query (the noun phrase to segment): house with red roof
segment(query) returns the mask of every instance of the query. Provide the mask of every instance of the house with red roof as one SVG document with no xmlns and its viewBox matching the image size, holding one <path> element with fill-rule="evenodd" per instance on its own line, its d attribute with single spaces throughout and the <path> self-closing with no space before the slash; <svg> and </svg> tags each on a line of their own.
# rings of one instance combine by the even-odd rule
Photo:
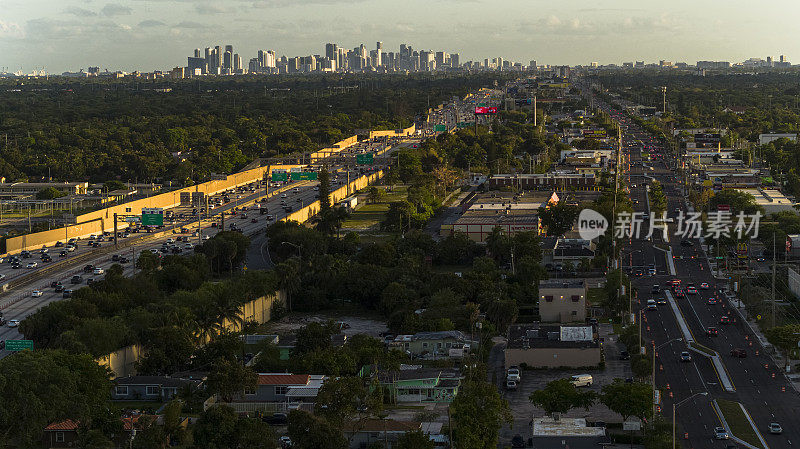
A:
<svg viewBox="0 0 800 449">
<path fill-rule="evenodd" d="M 44 428 L 42 439 L 42 446 L 46 448 L 62 448 L 73 447 L 77 446 L 79 422 L 69 419 L 59 422 L 54 422 Z"/>
</svg>

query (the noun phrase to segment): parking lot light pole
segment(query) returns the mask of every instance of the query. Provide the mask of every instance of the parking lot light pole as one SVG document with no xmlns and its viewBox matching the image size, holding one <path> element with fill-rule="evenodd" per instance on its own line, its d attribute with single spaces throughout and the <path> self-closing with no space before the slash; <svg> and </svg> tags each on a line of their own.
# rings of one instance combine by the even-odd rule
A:
<svg viewBox="0 0 800 449">
<path fill-rule="evenodd" d="M 708 392 L 698 392 L 687 398 L 677 403 L 673 403 L 672 412 L 672 448 L 675 449 L 676 447 L 676 409 L 682 404 L 699 395 L 706 396 L 708 395 Z"/>
</svg>

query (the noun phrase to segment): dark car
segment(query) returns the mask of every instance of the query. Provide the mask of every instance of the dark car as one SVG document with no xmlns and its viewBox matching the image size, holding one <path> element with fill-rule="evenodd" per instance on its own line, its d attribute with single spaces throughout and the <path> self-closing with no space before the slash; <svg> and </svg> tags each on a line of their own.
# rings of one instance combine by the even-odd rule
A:
<svg viewBox="0 0 800 449">
<path fill-rule="evenodd" d="M 73 290 L 69 289 L 65 289 L 62 293 L 62 298 L 70 298 L 73 292 Z"/>
<path fill-rule="evenodd" d="M 630 356 L 627 350 L 623 350 L 621 351 L 620 352 L 620 360 L 629 360 L 630 358 Z"/>
<path fill-rule="evenodd" d="M 708 327 L 705 332 L 707 336 L 718 336 L 718 329 L 714 327 Z"/>
<path fill-rule="evenodd" d="M 726 315 L 724 315 L 720 317 L 720 324 L 730 324 L 731 322 L 730 318 Z"/>
<path fill-rule="evenodd" d="M 747 357 L 747 353 L 745 349 L 739 348 L 735 348 L 730 351 L 730 355 L 734 357 L 742 358 L 746 358 Z"/>
<path fill-rule="evenodd" d="M 73 275 L 70 281 L 71 284 L 81 284 L 83 281 L 82 277 L 78 275 Z"/>
<path fill-rule="evenodd" d="M 58 287 L 56 286 L 61 285 L 61 283 L 60 281 L 53 281 L 50 283 L 50 287 L 53 288 Z"/>
<path fill-rule="evenodd" d="M 42 262 L 52 262 L 52 258 L 48 255 L 46 254 L 42 256 L 41 259 Z"/>
<path fill-rule="evenodd" d="M 113 256 L 112 254 L 111 260 L 114 261 L 119 261 L 120 257 L 118 254 L 114 254 Z"/>
<path fill-rule="evenodd" d="M 94 265 L 89 264 L 89 265 L 84 266 L 83 271 L 86 273 L 92 272 L 94 269 L 95 268 Z"/>
<path fill-rule="evenodd" d="M 118 261 L 119 264 L 125 264 L 129 263 L 129 259 L 126 257 L 120 257 Z"/>
<path fill-rule="evenodd" d="M 64 286 L 59 284 L 54 289 L 55 292 L 63 292 L 65 290 Z"/>
<path fill-rule="evenodd" d="M 283 413 L 274 413 L 273 415 L 264 417 L 261 420 L 265 422 L 272 425 L 286 425 L 288 422 L 288 418 L 287 414 Z"/>
<path fill-rule="evenodd" d="M 524 439 L 520 434 L 516 434 L 512 439 L 511 443 L 513 448 L 523 448 L 525 447 L 525 443 Z"/>
<path fill-rule="evenodd" d="M 68 254 L 66 250 L 63 250 L 59 252 L 59 257 L 66 257 Z"/>
<path fill-rule="evenodd" d="M 660 286 L 657 284 L 656 284 L 652 286 L 651 291 L 652 294 L 656 294 L 660 293 Z"/>
</svg>

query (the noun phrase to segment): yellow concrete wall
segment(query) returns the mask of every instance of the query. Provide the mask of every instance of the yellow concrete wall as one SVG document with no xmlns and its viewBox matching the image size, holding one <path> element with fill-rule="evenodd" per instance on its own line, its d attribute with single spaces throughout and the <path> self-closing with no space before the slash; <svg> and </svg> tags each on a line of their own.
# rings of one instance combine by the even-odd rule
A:
<svg viewBox="0 0 800 449">
<path fill-rule="evenodd" d="M 136 374 L 136 364 L 144 355 L 144 349 L 138 344 L 122 348 L 105 356 L 94 359 L 98 364 L 106 366 L 114 373 L 114 376 L 119 377 Z M 271 308 L 274 302 L 279 301 L 285 301 L 285 292 L 281 290 L 272 295 L 257 298 L 243 305 L 239 315 L 245 322 L 256 322 L 260 324 L 268 322 L 271 318 Z M 240 326 L 226 319 L 223 323 L 224 329 L 234 332 L 240 332 Z"/>
<path fill-rule="evenodd" d="M 144 354 L 143 348 L 138 344 L 122 348 L 105 356 L 95 359 L 97 363 L 103 366 L 107 366 L 113 373 L 114 377 L 121 377 L 136 374 L 136 364 Z"/>
<path fill-rule="evenodd" d="M 378 137 L 388 137 L 407 136 L 412 135 L 416 132 L 415 125 L 410 126 L 410 127 L 402 130 L 398 133 L 396 130 L 385 130 L 371 131 L 369 137 L 370 139 Z"/>
<path fill-rule="evenodd" d="M 11 238 L 6 241 L 6 254 L 14 254 L 26 250 L 31 250 L 54 245 L 57 241 L 75 237 L 84 237 L 105 231 L 113 230 L 114 226 L 113 219 L 115 213 L 122 215 L 127 214 L 140 215 L 142 208 L 151 208 L 155 207 L 167 209 L 180 205 L 180 192 L 201 192 L 207 195 L 213 195 L 219 192 L 250 183 L 254 181 L 263 179 L 264 174 L 274 170 L 288 170 L 302 166 L 298 165 L 273 165 L 253 169 L 229 175 L 226 180 L 215 180 L 193 186 L 106 208 L 75 217 L 78 224 L 52 230 L 39 232 Z M 127 223 L 118 223 L 119 230 L 127 227 Z"/>
<path fill-rule="evenodd" d="M 378 171 L 371 174 L 362 176 L 349 183 L 349 192 L 348 185 L 343 186 L 331 192 L 331 203 L 334 204 L 346 198 L 361 189 L 362 189 L 379 180 L 383 177 L 383 171 Z M 318 213 L 320 208 L 320 202 L 317 200 L 281 219 L 283 221 L 293 221 L 304 222 Z"/>
<path fill-rule="evenodd" d="M 332 147 L 325 148 L 319 151 L 310 154 L 310 161 L 315 162 L 319 160 L 336 154 L 358 142 L 358 138 L 357 134 L 347 138 L 334 144 Z"/>
</svg>

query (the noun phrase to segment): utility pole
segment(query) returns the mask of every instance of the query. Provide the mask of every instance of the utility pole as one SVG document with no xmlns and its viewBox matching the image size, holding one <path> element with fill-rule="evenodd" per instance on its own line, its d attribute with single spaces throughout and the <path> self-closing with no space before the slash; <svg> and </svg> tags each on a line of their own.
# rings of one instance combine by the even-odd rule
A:
<svg viewBox="0 0 800 449">
<path fill-rule="evenodd" d="M 777 257 L 776 250 L 775 233 L 773 229 L 773 259 L 772 282 L 772 291 L 771 320 L 771 326 L 774 328 L 776 324 L 776 266 Z"/>
<path fill-rule="evenodd" d="M 663 102 L 663 107 L 662 111 L 665 115 L 666 111 L 666 94 L 667 88 L 666 86 L 662 86 Z"/>
<path fill-rule="evenodd" d="M 537 98 L 535 94 L 533 103 L 534 107 L 534 125 L 536 128 L 537 124 Z"/>
</svg>

